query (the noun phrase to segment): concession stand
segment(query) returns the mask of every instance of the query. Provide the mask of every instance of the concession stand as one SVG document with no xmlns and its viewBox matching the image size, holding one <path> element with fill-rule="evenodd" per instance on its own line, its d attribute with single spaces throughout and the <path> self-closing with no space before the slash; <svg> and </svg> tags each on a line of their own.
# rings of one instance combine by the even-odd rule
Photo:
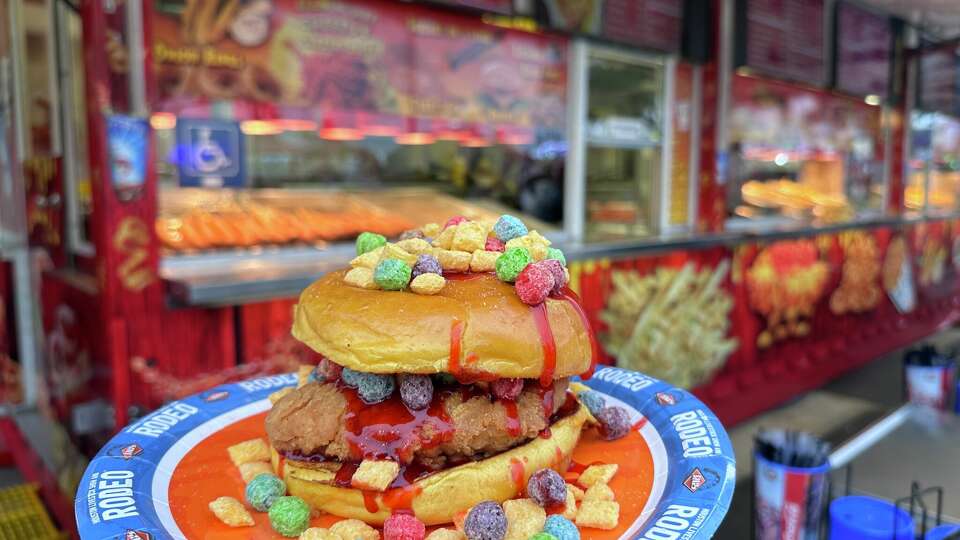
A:
<svg viewBox="0 0 960 540">
<path fill-rule="evenodd" d="M 294 302 L 305 285 L 354 257 L 353 239 L 364 230 L 394 237 L 410 228 L 460 215 L 479 220 L 513 213 L 565 251 L 573 287 L 599 337 L 603 363 L 639 371 L 690 391 L 729 426 L 950 324 L 960 317 L 959 111 L 956 43 L 940 44 L 891 15 L 849 0 L 450 0 L 429 2 L 302 0 L 83 2 L 48 0 L 47 57 L 57 60 L 56 93 L 29 113 L 53 117 L 49 151 L 38 151 L 47 180 L 28 183 L 26 215 L 39 291 L 44 361 L 39 381 L 23 381 L 40 394 L 44 420 L 60 426 L 57 444 L 90 456 L 117 429 L 165 403 L 225 383 L 291 371 L 316 357 L 289 336 Z M 9 268 L 0 262 L 0 294 L 8 296 Z M 0 354 L 9 342 L 0 326 Z"/>
</svg>

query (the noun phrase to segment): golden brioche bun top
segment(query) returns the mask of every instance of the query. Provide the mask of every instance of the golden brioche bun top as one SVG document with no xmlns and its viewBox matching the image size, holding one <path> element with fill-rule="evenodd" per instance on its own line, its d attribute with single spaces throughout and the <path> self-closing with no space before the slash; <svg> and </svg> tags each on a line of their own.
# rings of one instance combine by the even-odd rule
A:
<svg viewBox="0 0 960 540">
<path fill-rule="evenodd" d="M 303 291 L 294 312 L 293 336 L 337 364 L 360 371 L 378 373 L 451 373 L 455 375 L 490 374 L 500 377 L 539 378 L 550 369 L 543 343 L 550 343 L 538 328 L 535 312 L 544 309 L 555 348 L 555 361 L 552 378 L 567 377 L 585 372 L 590 366 L 592 358 L 591 335 L 572 300 L 549 298 L 540 306 L 530 307 L 520 300 L 511 284 L 502 282 L 491 274 L 471 274 L 449 280 L 437 295 L 421 295 L 406 291 L 390 291 L 363 289 L 344 283 L 345 270 L 325 275 Z"/>
</svg>

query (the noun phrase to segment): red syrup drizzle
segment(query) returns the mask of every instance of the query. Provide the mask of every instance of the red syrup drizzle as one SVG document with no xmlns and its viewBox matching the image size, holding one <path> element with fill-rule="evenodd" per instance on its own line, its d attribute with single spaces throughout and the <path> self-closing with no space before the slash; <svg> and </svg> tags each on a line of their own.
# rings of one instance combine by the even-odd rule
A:
<svg viewBox="0 0 960 540">
<path fill-rule="evenodd" d="M 352 462 L 346 462 L 341 465 L 336 474 L 334 480 L 334 484 L 338 487 L 351 488 L 351 480 L 358 467 L 358 463 Z"/>
<path fill-rule="evenodd" d="M 541 403 L 543 416 L 549 420 L 553 414 L 554 410 L 554 394 L 555 392 L 552 384 L 548 387 L 541 387 L 537 388 Z M 552 426 L 552 421 L 547 424 Z"/>
<path fill-rule="evenodd" d="M 450 340 L 450 348 L 448 364 L 448 371 L 459 380 L 459 376 L 462 372 L 460 361 L 462 341 L 463 331 L 463 322 L 455 318 L 451 323 Z"/>
<path fill-rule="evenodd" d="M 524 479 L 525 473 L 525 465 L 518 459 L 514 457 L 510 459 L 510 470 L 511 478 L 516 489 L 518 495 L 522 493 L 525 487 Z"/>
<path fill-rule="evenodd" d="M 516 401 L 512 400 L 501 400 L 500 403 L 505 407 L 507 421 L 506 422 L 506 427 L 507 433 L 511 436 L 516 437 L 520 435 L 522 431 L 521 426 L 518 407 Z"/>
<path fill-rule="evenodd" d="M 470 385 L 477 382 L 491 382 L 500 378 L 496 375 L 479 369 L 473 369 L 465 367 L 461 362 L 462 350 L 462 341 L 464 330 L 464 323 L 458 319 L 454 319 L 451 324 L 450 345 L 450 350 L 448 362 L 448 372 L 459 382 L 464 385 Z M 475 364 L 479 359 L 478 353 L 468 353 L 464 361 L 467 364 Z"/>
<path fill-rule="evenodd" d="M 380 510 L 376 500 L 377 494 L 372 491 L 363 490 L 362 492 L 364 503 L 365 508 L 368 512 L 372 513 L 376 513 Z"/>
<path fill-rule="evenodd" d="M 546 302 L 530 307 L 538 331 L 543 353 L 543 365 L 540 377 L 540 383 L 541 387 L 552 387 L 556 365 L 556 344 L 547 314 Z"/>
<path fill-rule="evenodd" d="M 426 410 L 412 411 L 405 406 L 396 392 L 385 401 L 372 406 L 364 403 L 353 388 L 340 387 L 340 391 L 347 400 L 347 412 L 343 415 L 347 441 L 354 459 L 388 459 L 404 465 L 411 462 L 417 449 L 430 449 L 453 439 L 454 427 L 443 406 L 442 396 L 437 395 Z"/>
<path fill-rule="evenodd" d="M 573 290 L 568 287 L 564 287 L 554 295 L 558 298 L 566 301 L 574 310 L 581 320 L 587 332 L 591 347 L 591 361 L 588 370 L 580 375 L 581 379 L 586 380 L 590 379 L 594 373 L 596 369 L 599 357 L 599 349 L 595 334 L 591 325 L 580 303 L 580 298 Z"/>
<path fill-rule="evenodd" d="M 450 273 L 444 272 L 443 277 L 448 280 L 459 281 L 467 281 L 479 278 L 484 276 L 493 275 L 489 272 L 472 273 L 452 272 Z"/>
</svg>

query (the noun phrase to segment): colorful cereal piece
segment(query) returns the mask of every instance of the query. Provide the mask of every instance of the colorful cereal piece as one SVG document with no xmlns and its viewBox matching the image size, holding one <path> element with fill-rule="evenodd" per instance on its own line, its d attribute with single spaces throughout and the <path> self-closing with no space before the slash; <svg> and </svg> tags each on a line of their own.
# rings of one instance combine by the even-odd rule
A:
<svg viewBox="0 0 960 540">
<path fill-rule="evenodd" d="M 528 479 L 526 489 L 527 495 L 542 507 L 553 507 L 564 504 L 566 499 L 566 490 L 565 483 L 560 474 L 553 470 L 544 468 L 537 471 Z"/>
<path fill-rule="evenodd" d="M 505 251 L 505 242 L 494 236 L 488 236 L 485 242 L 484 250 L 489 251 L 497 252 L 501 252 Z"/>
<path fill-rule="evenodd" d="M 246 463 L 260 461 L 269 461 L 271 457 L 269 447 L 264 439 L 258 438 L 242 442 L 231 446 L 227 448 L 231 461 L 237 466 Z"/>
<path fill-rule="evenodd" d="M 312 527 L 307 529 L 299 536 L 298 540 L 343 540 L 340 536 L 326 528 Z"/>
<path fill-rule="evenodd" d="M 369 232 L 363 232 L 356 238 L 356 249 L 357 255 L 362 255 L 383 246 L 387 243 L 385 237 L 381 235 Z"/>
<path fill-rule="evenodd" d="M 615 500 L 615 495 L 611 488 L 606 483 L 596 483 L 587 489 L 583 498 L 584 501 L 600 500 L 603 501 L 611 501 Z"/>
<path fill-rule="evenodd" d="M 618 464 L 605 464 L 591 465 L 581 474 L 577 480 L 579 484 L 588 488 L 597 483 L 609 484 L 610 480 L 614 477 L 618 469 Z"/>
<path fill-rule="evenodd" d="M 435 237 L 441 233 L 442 229 L 441 225 L 437 223 L 429 223 L 424 225 L 421 229 L 425 237 Z"/>
<path fill-rule="evenodd" d="M 559 515 L 553 515 L 548 517 L 544 526 L 544 531 L 560 540 L 580 540 L 580 532 L 576 525 L 568 519 Z"/>
<path fill-rule="evenodd" d="M 256 476 L 248 482 L 245 491 L 245 496 L 246 502 L 252 506 L 255 510 L 262 512 L 266 512 L 275 502 L 279 498 L 286 494 L 286 485 L 280 478 L 271 473 L 264 473 Z"/>
<path fill-rule="evenodd" d="M 383 249 L 381 255 L 380 262 L 389 259 L 395 259 L 401 261 L 409 267 L 411 267 L 417 262 L 417 255 L 408 252 L 395 244 L 387 244 Z"/>
<path fill-rule="evenodd" d="M 517 248 L 521 247 L 527 249 L 532 257 L 533 261 L 540 261 L 545 259 L 547 254 L 547 246 L 537 241 L 531 240 L 528 234 L 528 236 L 519 237 L 506 242 L 505 249 Z"/>
<path fill-rule="evenodd" d="M 524 385 L 524 380 L 521 378 L 501 378 L 494 381 L 491 385 L 491 392 L 497 399 L 504 400 L 516 400 L 522 392 Z"/>
<path fill-rule="evenodd" d="M 274 404 L 288 394 L 292 392 L 295 389 L 291 387 L 286 387 L 270 394 L 268 398 L 272 404 Z"/>
<path fill-rule="evenodd" d="M 297 375 L 297 389 L 307 384 L 309 378 L 315 367 L 311 365 L 302 364 L 298 366 Z"/>
<path fill-rule="evenodd" d="M 369 405 L 379 403 L 387 399 L 393 394 L 396 385 L 393 375 L 356 372 L 360 374 L 355 379 L 356 383 L 357 393 L 363 402 Z"/>
<path fill-rule="evenodd" d="M 481 224 L 467 221 L 469 222 L 463 222 L 457 225 L 454 237 L 452 241 L 452 250 L 471 252 L 484 249 L 486 238 L 486 232 Z"/>
<path fill-rule="evenodd" d="M 515 282 L 515 286 L 518 297 L 525 303 L 529 305 L 538 305 L 544 302 L 555 286 L 554 276 L 549 269 L 534 263 L 525 267 L 516 278 Z"/>
<path fill-rule="evenodd" d="M 456 529 L 441 528 L 435 530 L 428 535 L 427 534 L 426 540 L 465 540 L 466 538 L 462 532 Z"/>
<path fill-rule="evenodd" d="M 356 488 L 377 491 L 384 491 L 393 481 L 399 473 L 399 464 L 393 461 L 384 460 L 380 461 L 374 460 L 363 460 L 351 478 L 351 485 Z"/>
<path fill-rule="evenodd" d="M 410 289 L 415 293 L 423 295 L 434 295 L 442 291 L 446 283 L 445 278 L 441 275 L 434 273 L 426 273 L 417 276 L 410 282 Z"/>
<path fill-rule="evenodd" d="M 384 247 L 380 247 L 376 249 L 358 256 L 350 261 L 350 265 L 353 269 L 358 267 L 367 268 L 373 270 L 381 259 L 384 251 Z"/>
<path fill-rule="evenodd" d="M 495 264 L 496 274 L 501 281 L 508 282 L 514 282 L 519 274 L 533 261 L 528 250 L 524 248 L 513 248 L 507 250 L 499 256 Z"/>
<path fill-rule="evenodd" d="M 566 286 L 569 280 L 568 272 L 559 261 L 551 259 L 545 259 L 530 266 L 536 265 L 550 272 L 554 279 L 554 286 L 551 292 L 556 292 Z"/>
<path fill-rule="evenodd" d="M 430 252 L 432 248 L 430 243 L 421 238 L 409 238 L 411 239 L 402 240 L 396 243 L 396 246 L 411 254 L 417 255 Z"/>
<path fill-rule="evenodd" d="M 427 408 L 432 401 L 434 392 L 433 382 L 429 375 L 405 374 L 398 375 L 399 381 L 399 387 L 401 399 L 406 406 L 412 410 L 422 410 Z"/>
<path fill-rule="evenodd" d="M 431 243 L 432 246 L 441 249 L 448 250 L 452 249 L 453 241 L 456 231 L 456 227 L 447 227 L 435 237 Z"/>
<path fill-rule="evenodd" d="M 507 528 L 505 540 L 526 540 L 543 528 L 546 518 L 546 511 L 531 499 L 515 499 L 505 501 L 502 506 L 507 520 Z"/>
<path fill-rule="evenodd" d="M 443 268 L 444 272 L 448 272 L 463 273 L 469 270 L 472 257 L 472 253 L 468 252 L 447 250 L 440 250 L 436 252 L 436 256 Z"/>
<path fill-rule="evenodd" d="M 581 501 L 585 495 L 585 491 L 577 486 L 568 483 L 567 486 L 568 492 L 573 494 L 576 501 Z"/>
<path fill-rule="evenodd" d="M 606 400 L 600 393 L 593 390 L 588 390 L 578 394 L 577 396 L 580 402 L 589 410 L 591 414 L 595 416 L 606 407 Z"/>
<path fill-rule="evenodd" d="M 461 215 L 459 215 L 450 218 L 444 225 L 444 229 L 455 226 L 468 221 L 467 218 Z"/>
<path fill-rule="evenodd" d="M 374 271 L 368 268 L 362 267 L 355 267 L 346 273 L 344 277 L 344 282 L 352 286 L 364 289 L 374 290 L 378 288 L 378 287 L 374 279 Z"/>
<path fill-rule="evenodd" d="M 493 229 L 498 238 L 506 242 L 510 240 L 527 234 L 528 230 L 521 220 L 513 216 L 504 214 L 500 217 L 494 225 Z"/>
<path fill-rule="evenodd" d="M 475 273 L 484 272 L 491 272 L 495 270 L 497 260 L 502 253 L 495 251 L 478 250 L 473 252 L 470 264 L 470 271 Z"/>
<path fill-rule="evenodd" d="M 563 266 L 567 266 L 567 262 L 564 254 L 561 249 L 551 247 L 547 249 L 546 259 L 551 260 L 556 260 L 560 262 Z"/>
<path fill-rule="evenodd" d="M 561 515 L 571 520 L 575 519 L 578 511 L 577 506 L 577 500 L 571 485 L 567 483 L 566 488 L 566 496 L 563 513 Z"/>
<path fill-rule="evenodd" d="M 608 530 L 615 528 L 618 524 L 620 508 L 618 503 L 613 501 L 604 501 L 598 500 L 588 501 L 584 500 L 581 505 L 576 518 L 576 524 L 580 526 Z"/>
<path fill-rule="evenodd" d="M 384 521 L 383 528 L 383 536 L 384 540 L 424 540 L 425 534 L 425 524 L 412 514 L 392 514 Z"/>
<path fill-rule="evenodd" d="M 529 537 L 529 540 L 558 540 L 555 536 L 545 532 L 539 532 L 534 535 Z"/>
<path fill-rule="evenodd" d="M 443 271 L 443 268 L 438 259 L 433 254 L 419 254 L 417 260 L 413 266 L 411 273 L 411 275 L 414 279 L 420 275 L 429 273 L 441 275 Z"/>
<path fill-rule="evenodd" d="M 211 501 L 208 505 L 209 508 L 220 521 L 231 527 L 240 527 L 253 526 L 255 523 L 253 518 L 240 501 L 231 497 L 224 496 Z"/>
<path fill-rule="evenodd" d="M 504 540 L 507 529 L 507 520 L 504 511 L 500 505 L 494 501 L 483 501 L 470 509 L 463 524 L 464 532 L 469 540 Z"/>
<path fill-rule="evenodd" d="M 273 472 L 271 465 L 267 462 L 250 462 L 239 465 L 238 469 L 245 484 L 248 484 L 252 479 L 261 474 L 272 474 Z"/>
<path fill-rule="evenodd" d="M 380 540 L 380 533 L 375 529 L 361 520 L 355 519 L 348 519 L 336 523 L 330 527 L 331 532 L 338 534 L 343 540 Z"/>
<path fill-rule="evenodd" d="M 309 527 L 310 513 L 310 507 L 304 500 L 298 497 L 290 496 L 285 496 L 277 499 L 270 508 L 268 514 L 271 525 L 276 532 L 286 537 L 297 537 Z"/>
<path fill-rule="evenodd" d="M 629 415 L 626 410 L 620 407 L 606 407 L 598 413 L 595 417 L 600 424 L 600 433 L 602 438 L 606 440 L 615 440 L 623 437 L 630 431 L 631 425 Z"/>
<path fill-rule="evenodd" d="M 336 474 L 333 470 L 322 469 L 294 468 L 296 469 L 290 469 L 286 474 L 287 477 L 292 477 L 308 481 L 319 483 L 331 483 L 335 480 Z"/>
<path fill-rule="evenodd" d="M 405 231 L 398 237 L 399 243 L 405 240 L 414 239 L 423 239 L 425 235 L 423 230 L 414 228 Z"/>
<path fill-rule="evenodd" d="M 409 266 L 402 261 L 397 259 L 383 259 L 377 266 L 374 272 L 374 282 L 381 288 L 385 290 L 398 291 L 406 288 L 410 281 L 411 275 L 411 270 Z"/>
</svg>

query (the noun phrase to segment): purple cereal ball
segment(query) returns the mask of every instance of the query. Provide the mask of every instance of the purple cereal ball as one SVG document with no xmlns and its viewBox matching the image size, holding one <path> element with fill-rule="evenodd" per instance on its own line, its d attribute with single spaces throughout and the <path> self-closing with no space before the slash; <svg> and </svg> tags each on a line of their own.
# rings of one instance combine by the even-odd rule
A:
<svg viewBox="0 0 960 540">
<path fill-rule="evenodd" d="M 524 385 L 524 381 L 520 378 L 502 378 L 494 381 L 491 385 L 491 392 L 497 399 L 504 400 L 516 400 L 522 392 Z"/>
<path fill-rule="evenodd" d="M 540 469 L 533 474 L 529 479 L 527 483 L 527 495 L 535 501 L 540 506 L 546 508 L 564 504 L 566 501 L 566 487 L 564 479 L 555 471 L 551 469 Z"/>
<path fill-rule="evenodd" d="M 428 254 L 422 254 L 417 257 L 417 260 L 412 269 L 412 280 L 421 274 L 430 273 L 438 274 L 442 275 L 443 270 L 437 258 Z"/>
<path fill-rule="evenodd" d="M 605 408 L 595 415 L 596 419 L 600 422 L 600 434 L 603 439 L 608 440 L 614 440 L 624 437 L 630 430 L 631 426 L 629 416 L 626 410 L 620 407 L 611 406 Z"/>
<path fill-rule="evenodd" d="M 401 399 L 408 408 L 414 410 L 422 410 L 427 408 L 432 401 L 434 389 L 430 376 L 426 375 L 399 375 L 399 387 Z"/>
<path fill-rule="evenodd" d="M 399 236 L 399 240 L 404 240 L 417 238 L 421 239 L 424 238 L 424 232 L 420 229 L 412 229 L 405 231 Z"/>
<path fill-rule="evenodd" d="M 501 506 L 493 501 L 484 501 L 471 508 L 464 522 L 464 532 L 468 540 L 503 540 L 506 534 L 507 526 L 507 519 Z"/>
<path fill-rule="evenodd" d="M 546 259 L 533 264 L 539 266 L 540 266 L 548 270 L 554 276 L 554 286 L 551 292 L 556 292 L 563 288 L 567 283 L 567 276 L 560 261 L 552 259 Z"/>
</svg>

